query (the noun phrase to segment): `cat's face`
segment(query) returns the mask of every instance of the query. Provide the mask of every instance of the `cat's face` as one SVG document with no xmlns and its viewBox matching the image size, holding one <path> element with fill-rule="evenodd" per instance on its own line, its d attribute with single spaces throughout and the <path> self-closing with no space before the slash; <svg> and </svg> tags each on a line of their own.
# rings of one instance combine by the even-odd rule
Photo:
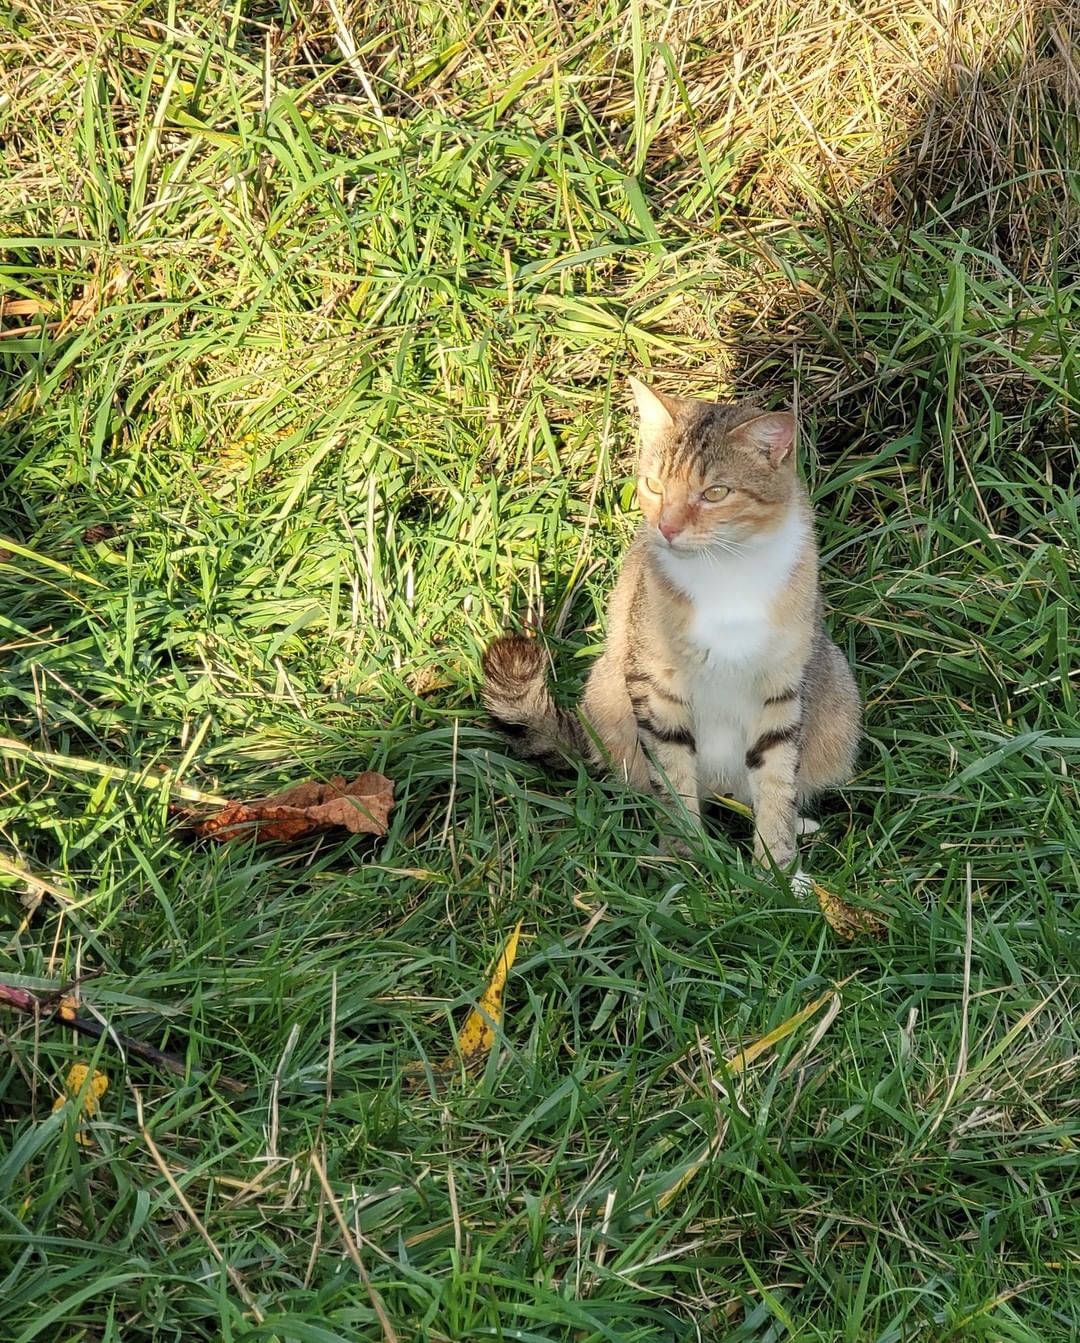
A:
<svg viewBox="0 0 1080 1343">
<path fill-rule="evenodd" d="M 793 461 L 795 418 L 787 412 L 762 413 L 757 409 L 665 396 L 630 378 L 641 419 L 641 448 L 638 479 L 638 500 L 658 548 L 680 552 L 744 548 L 754 537 L 770 533 L 784 521 L 791 507 L 795 479 Z"/>
</svg>

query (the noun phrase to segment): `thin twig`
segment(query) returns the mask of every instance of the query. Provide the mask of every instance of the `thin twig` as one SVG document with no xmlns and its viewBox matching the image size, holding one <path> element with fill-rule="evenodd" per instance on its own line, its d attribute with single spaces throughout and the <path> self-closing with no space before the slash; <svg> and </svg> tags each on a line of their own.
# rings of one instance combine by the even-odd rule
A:
<svg viewBox="0 0 1080 1343">
<path fill-rule="evenodd" d="M 269 1104 L 270 1118 L 268 1138 L 268 1153 L 275 1161 L 278 1157 L 277 1145 L 279 1133 L 279 1097 L 282 1078 L 288 1061 L 299 1037 L 300 1029 L 299 1023 L 294 1023 L 273 1075 Z"/>
<path fill-rule="evenodd" d="M 141 1093 L 133 1088 L 135 1097 L 139 1130 L 153 1161 L 180 1202 L 192 1223 L 217 1261 L 222 1265 L 241 1298 L 252 1314 L 257 1324 L 262 1325 L 265 1317 L 237 1271 L 228 1263 L 212 1239 L 168 1167 L 145 1125 Z"/>
<path fill-rule="evenodd" d="M 69 1000 L 58 990 L 44 996 L 0 982 L 0 1003 L 33 1016 L 38 1020 L 52 1018 L 76 1032 L 94 1039 L 109 1038 L 124 1058 L 131 1055 L 156 1066 L 174 1075 L 187 1078 L 190 1071 L 185 1061 L 144 1042 L 116 1031 L 104 1017 L 97 1013 L 98 1020 L 79 1016 Z M 214 1083 L 232 1094 L 244 1094 L 246 1086 L 220 1073 Z M 192 1074 L 192 1080 L 207 1083 L 207 1074 Z M 88 1010 L 95 1010 L 87 1003 Z"/>
<path fill-rule="evenodd" d="M 340 1230 L 347 1253 L 357 1270 L 363 1286 L 368 1293 L 374 1310 L 380 1322 L 385 1343 L 399 1343 L 398 1336 L 387 1314 L 381 1297 L 371 1282 L 364 1265 L 357 1245 L 350 1231 L 338 1201 L 334 1194 L 318 1155 L 313 1150 L 309 1159 Z"/>
<path fill-rule="evenodd" d="M 333 21 L 336 44 L 343 58 L 359 82 L 372 109 L 375 119 L 382 124 L 385 120 L 384 114 L 366 71 L 360 59 L 353 37 L 335 0 L 325 0 L 326 7 Z"/>
</svg>

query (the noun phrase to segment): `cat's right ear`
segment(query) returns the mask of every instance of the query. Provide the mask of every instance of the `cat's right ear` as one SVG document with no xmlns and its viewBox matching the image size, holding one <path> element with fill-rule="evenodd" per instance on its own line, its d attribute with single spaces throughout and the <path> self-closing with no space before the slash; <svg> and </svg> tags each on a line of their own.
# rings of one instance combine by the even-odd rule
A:
<svg viewBox="0 0 1080 1343">
<path fill-rule="evenodd" d="M 790 412 L 769 412 L 758 415 L 738 427 L 733 434 L 751 445 L 763 455 L 773 469 L 778 468 L 789 459 L 793 451 L 796 431 L 796 419 Z"/>
<path fill-rule="evenodd" d="M 640 420 L 641 435 L 643 442 L 648 443 L 670 430 L 674 424 L 677 404 L 673 398 L 669 398 L 647 386 L 632 376 L 628 376 L 628 380 L 636 402 Z"/>
</svg>

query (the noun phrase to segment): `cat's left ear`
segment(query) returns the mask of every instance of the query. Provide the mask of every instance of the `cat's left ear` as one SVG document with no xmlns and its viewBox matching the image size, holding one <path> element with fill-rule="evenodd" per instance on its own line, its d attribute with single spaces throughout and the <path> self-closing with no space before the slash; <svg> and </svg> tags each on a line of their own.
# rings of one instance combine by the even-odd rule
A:
<svg viewBox="0 0 1080 1343">
<path fill-rule="evenodd" d="M 790 458 L 794 447 L 796 424 L 795 416 L 789 412 L 769 412 L 756 417 L 738 428 L 736 433 L 750 443 L 762 453 L 774 469 L 778 468 Z"/>
<path fill-rule="evenodd" d="M 628 376 L 628 382 L 633 393 L 639 414 L 642 440 L 647 444 L 654 441 L 673 427 L 678 407 L 677 399 L 665 395 L 647 386 L 632 376 Z"/>
</svg>

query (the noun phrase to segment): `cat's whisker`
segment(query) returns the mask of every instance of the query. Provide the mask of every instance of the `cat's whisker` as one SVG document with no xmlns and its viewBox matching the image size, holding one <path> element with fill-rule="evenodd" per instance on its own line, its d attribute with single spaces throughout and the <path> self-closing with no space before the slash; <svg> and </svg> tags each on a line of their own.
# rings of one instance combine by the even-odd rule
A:
<svg viewBox="0 0 1080 1343">
<path fill-rule="evenodd" d="M 658 547 L 660 553 L 699 557 L 711 562 L 717 562 L 724 557 L 741 558 L 751 553 L 752 547 L 745 543 L 730 539 L 720 539 L 714 537 L 708 542 L 691 547 Z"/>
<path fill-rule="evenodd" d="M 702 548 L 698 553 L 714 563 L 718 562 L 721 557 L 726 556 L 740 558 L 749 553 L 750 547 L 742 543 L 731 540 L 721 540 L 714 538 L 712 542 Z"/>
</svg>

